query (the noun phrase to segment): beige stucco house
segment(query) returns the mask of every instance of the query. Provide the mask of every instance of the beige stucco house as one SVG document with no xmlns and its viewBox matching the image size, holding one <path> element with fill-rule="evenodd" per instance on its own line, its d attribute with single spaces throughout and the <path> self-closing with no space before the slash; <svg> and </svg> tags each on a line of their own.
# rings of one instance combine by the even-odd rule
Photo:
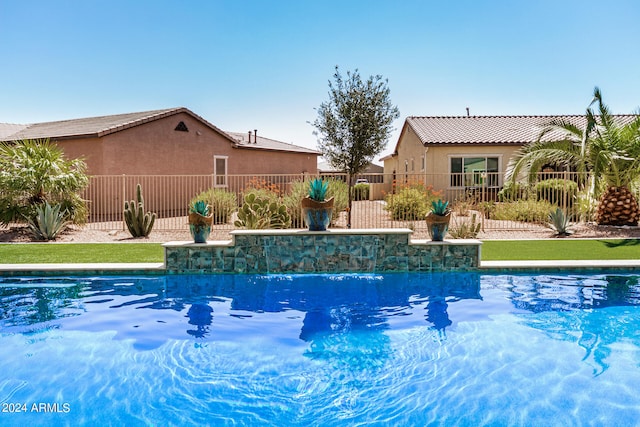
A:
<svg viewBox="0 0 640 427">
<path fill-rule="evenodd" d="M 536 141 L 544 127 L 553 120 L 563 120 L 584 129 L 586 120 L 584 115 L 564 115 L 562 116 L 465 116 L 443 117 L 408 117 L 405 121 L 395 148 L 391 154 L 383 158 L 385 176 L 388 186 L 395 177 L 396 182 L 419 179 L 433 186 L 435 190 L 442 191 L 449 197 L 462 190 L 482 188 L 492 195 L 503 186 L 504 173 L 513 154 L 524 145 Z M 544 136 L 543 141 L 558 139 L 560 134 L 552 132 Z M 615 117 L 624 122 L 634 119 L 636 115 L 620 115 Z"/>
</svg>

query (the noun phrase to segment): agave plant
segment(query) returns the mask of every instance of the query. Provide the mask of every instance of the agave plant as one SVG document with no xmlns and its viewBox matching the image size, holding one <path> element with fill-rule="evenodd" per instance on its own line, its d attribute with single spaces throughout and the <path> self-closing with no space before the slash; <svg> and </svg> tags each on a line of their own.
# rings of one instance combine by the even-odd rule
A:
<svg viewBox="0 0 640 427">
<path fill-rule="evenodd" d="M 210 206 L 203 200 L 196 200 L 191 203 L 191 204 L 189 208 L 189 212 L 192 213 L 196 213 L 204 217 L 205 217 L 209 216 L 210 210 Z"/>
<path fill-rule="evenodd" d="M 318 178 L 313 179 L 315 180 L 310 181 L 309 188 L 309 197 L 313 200 L 320 202 L 324 201 L 327 192 L 328 186 L 328 182 Z"/>
<path fill-rule="evenodd" d="M 52 206 L 47 202 L 36 207 L 36 217 L 33 219 L 28 219 L 29 230 L 37 240 L 54 240 L 60 232 L 64 230 L 69 223 L 66 219 L 66 211 L 61 211 L 61 205 L 59 204 Z"/>
<path fill-rule="evenodd" d="M 448 207 L 449 203 L 448 201 L 444 202 L 443 203 L 442 199 L 438 199 L 437 201 L 433 201 L 432 204 L 432 213 L 439 216 L 443 216 L 447 215 L 450 211 Z"/>
<path fill-rule="evenodd" d="M 570 225 L 570 215 L 566 215 L 562 209 L 558 207 L 557 209 L 549 214 L 549 226 L 556 231 L 556 234 L 562 236 L 566 236 L 571 234 Z"/>
</svg>

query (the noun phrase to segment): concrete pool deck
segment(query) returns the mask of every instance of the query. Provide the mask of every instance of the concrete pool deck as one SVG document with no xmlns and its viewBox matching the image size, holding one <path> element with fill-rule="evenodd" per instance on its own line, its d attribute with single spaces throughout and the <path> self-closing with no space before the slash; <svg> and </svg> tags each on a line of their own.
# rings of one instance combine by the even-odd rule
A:
<svg viewBox="0 0 640 427">
<path fill-rule="evenodd" d="M 93 275 L 108 274 L 112 275 L 145 274 L 161 275 L 166 273 L 164 263 L 83 263 L 81 264 L 0 264 L 0 276 L 39 275 L 57 275 L 74 274 Z M 633 271 L 640 271 L 640 260 L 556 260 L 550 261 L 534 260 L 532 261 L 482 261 L 475 271 L 480 272 L 541 272 L 549 270 L 594 270 L 619 269 Z"/>
</svg>

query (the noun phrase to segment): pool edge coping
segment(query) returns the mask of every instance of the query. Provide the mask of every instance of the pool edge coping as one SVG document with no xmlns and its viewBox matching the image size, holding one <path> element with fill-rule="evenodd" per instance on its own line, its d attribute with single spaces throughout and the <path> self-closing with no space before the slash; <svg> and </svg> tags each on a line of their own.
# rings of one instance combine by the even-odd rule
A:
<svg viewBox="0 0 640 427">
<path fill-rule="evenodd" d="M 164 263 L 92 263 L 56 264 L 0 264 L 0 276 L 16 275 L 53 274 L 61 275 L 66 274 L 155 274 L 173 274 L 167 271 Z M 517 261 L 481 261 L 479 267 L 465 271 L 487 272 L 506 272 L 510 271 L 517 272 L 553 270 L 592 270 L 613 269 L 640 270 L 640 260 L 630 259 L 620 260 L 539 260 Z"/>
</svg>

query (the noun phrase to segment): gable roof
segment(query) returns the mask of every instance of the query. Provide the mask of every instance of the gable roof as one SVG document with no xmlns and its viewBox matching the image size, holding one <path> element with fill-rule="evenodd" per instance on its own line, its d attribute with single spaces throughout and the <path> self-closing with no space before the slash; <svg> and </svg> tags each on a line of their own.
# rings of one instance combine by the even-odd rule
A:
<svg viewBox="0 0 640 427">
<path fill-rule="evenodd" d="M 430 144 L 479 144 L 521 145 L 536 141 L 541 131 L 550 121 L 560 119 L 575 125 L 583 129 L 587 121 L 584 115 L 548 115 L 546 116 L 461 116 L 439 117 L 408 117 L 402 130 L 404 134 L 406 127 L 411 128 L 425 145 Z M 623 124 L 629 123 L 637 117 L 637 115 L 615 115 L 614 117 Z M 558 139 L 561 133 L 551 132 L 544 136 L 543 141 Z"/>
<path fill-rule="evenodd" d="M 236 143 L 235 147 L 243 149 L 256 149 L 293 152 L 306 153 L 316 155 L 320 155 L 321 153 L 315 150 L 267 138 L 258 135 L 257 138 L 255 136 L 249 137 L 249 133 L 227 132 L 226 133 L 233 138 Z"/>
<path fill-rule="evenodd" d="M 2 140 L 8 141 L 26 139 L 41 139 L 45 138 L 56 139 L 61 139 L 85 137 L 100 137 L 137 126 L 166 117 L 181 113 L 186 113 L 230 139 L 224 132 L 184 107 L 102 116 L 74 119 L 59 121 L 36 123 L 25 125 L 12 134 L 1 136 Z"/>
<path fill-rule="evenodd" d="M 305 153 L 319 155 L 317 151 L 258 136 L 257 144 L 248 144 L 242 139 L 248 136 L 237 133 L 230 133 L 223 131 L 183 106 L 174 108 L 94 117 L 28 124 L 14 124 L 0 123 L 0 141 L 14 141 L 26 139 L 63 139 L 97 137 L 101 137 L 150 122 L 181 113 L 186 113 L 226 138 L 236 147 L 244 148 Z"/>
</svg>

